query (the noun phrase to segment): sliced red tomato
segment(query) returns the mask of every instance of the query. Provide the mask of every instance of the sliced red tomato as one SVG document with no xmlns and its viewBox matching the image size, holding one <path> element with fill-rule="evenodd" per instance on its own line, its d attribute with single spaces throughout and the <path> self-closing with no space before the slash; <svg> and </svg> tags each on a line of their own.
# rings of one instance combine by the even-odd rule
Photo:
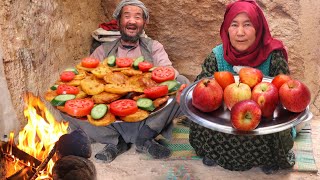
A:
<svg viewBox="0 0 320 180">
<path fill-rule="evenodd" d="M 75 75 L 75 73 L 70 71 L 65 71 L 61 73 L 60 76 L 61 81 L 66 82 L 68 82 L 74 79 Z"/>
<path fill-rule="evenodd" d="M 86 98 L 88 99 L 76 99 L 68 100 L 65 104 L 64 111 L 68 114 L 72 116 L 79 117 L 85 116 L 89 114 L 90 114 L 91 110 L 94 106 L 94 104 L 93 100 Z"/>
<path fill-rule="evenodd" d="M 110 104 L 110 112 L 115 115 L 118 116 L 127 116 L 134 113 L 138 111 L 138 107 L 136 103 L 136 101 L 129 99 L 123 99 L 115 101 Z"/>
<path fill-rule="evenodd" d="M 138 65 L 139 70 L 143 72 L 145 72 L 149 71 L 149 69 L 153 67 L 153 64 L 149 62 L 140 62 Z"/>
<path fill-rule="evenodd" d="M 100 60 L 95 58 L 87 57 L 85 58 L 83 58 L 81 62 L 81 66 L 88 68 L 95 68 L 100 64 Z"/>
<path fill-rule="evenodd" d="M 58 95 L 59 93 L 59 95 L 62 94 L 73 94 L 75 95 L 79 93 L 79 89 L 77 87 L 64 84 L 62 84 L 58 86 L 56 91 Z"/>
<path fill-rule="evenodd" d="M 152 78 L 155 82 L 159 83 L 169 80 L 174 80 L 175 76 L 175 72 L 173 68 L 169 67 L 158 67 L 152 71 Z"/>
<path fill-rule="evenodd" d="M 125 57 L 126 58 L 116 58 L 116 65 L 120 68 L 127 67 L 131 67 L 133 63 L 133 59 Z"/>
<path fill-rule="evenodd" d="M 144 90 L 144 94 L 147 95 L 145 96 L 151 99 L 154 99 L 167 95 L 168 91 L 168 86 L 166 85 L 161 85 L 159 86 L 158 86 L 147 88 Z"/>
</svg>

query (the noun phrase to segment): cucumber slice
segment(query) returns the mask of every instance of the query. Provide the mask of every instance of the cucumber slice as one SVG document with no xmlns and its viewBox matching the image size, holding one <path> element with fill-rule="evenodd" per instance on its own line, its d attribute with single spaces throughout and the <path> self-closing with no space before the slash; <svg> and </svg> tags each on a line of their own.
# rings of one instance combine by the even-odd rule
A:
<svg viewBox="0 0 320 180">
<path fill-rule="evenodd" d="M 139 63 L 144 61 L 144 57 L 143 56 L 139 56 L 141 57 L 136 58 L 133 63 L 133 68 L 137 70 L 139 69 L 138 65 Z"/>
<path fill-rule="evenodd" d="M 76 96 L 72 94 L 62 94 L 64 95 L 59 95 L 54 98 L 51 102 L 52 105 L 55 106 L 63 106 L 65 103 L 67 101 L 75 98 Z"/>
<path fill-rule="evenodd" d="M 155 66 L 151 68 L 150 67 L 149 72 L 151 72 L 158 67 Z"/>
<path fill-rule="evenodd" d="M 58 86 L 59 85 L 54 85 L 49 88 L 52 90 L 56 90 Z"/>
<path fill-rule="evenodd" d="M 93 119 L 99 119 L 103 117 L 104 117 L 104 116 L 107 112 L 108 110 L 108 106 L 104 104 L 99 104 L 95 106 L 94 106 L 91 111 L 91 114 L 90 114 Z"/>
<path fill-rule="evenodd" d="M 77 69 L 73 68 L 68 68 L 63 71 L 70 71 L 74 73 L 76 75 L 80 74 L 79 73 Z"/>
<path fill-rule="evenodd" d="M 108 66 L 112 67 L 116 65 L 116 58 L 113 54 L 111 57 L 110 55 L 107 59 L 107 62 Z"/>
<path fill-rule="evenodd" d="M 149 111 L 153 111 L 155 108 L 154 104 L 153 106 L 153 101 L 151 99 L 147 98 L 141 98 L 137 100 L 137 106 L 141 109 Z"/>
<path fill-rule="evenodd" d="M 174 80 L 167 80 L 169 81 L 165 81 L 159 84 L 162 85 L 167 85 L 168 87 L 169 93 L 172 92 L 177 91 L 180 87 L 180 83 L 178 81 Z"/>
</svg>

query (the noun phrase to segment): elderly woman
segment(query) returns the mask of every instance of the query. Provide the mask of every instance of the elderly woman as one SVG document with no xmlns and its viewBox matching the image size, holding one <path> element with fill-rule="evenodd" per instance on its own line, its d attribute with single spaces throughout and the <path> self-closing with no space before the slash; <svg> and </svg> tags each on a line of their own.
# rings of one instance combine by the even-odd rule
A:
<svg viewBox="0 0 320 180">
<path fill-rule="evenodd" d="M 271 36 L 267 22 L 262 11 L 255 1 L 251 0 L 240 0 L 228 5 L 224 16 L 224 20 L 221 26 L 220 32 L 222 44 L 214 48 L 210 54 L 205 60 L 202 66 L 202 72 L 197 76 L 196 80 L 206 77 L 212 76 L 215 71 L 230 71 L 234 73 L 237 67 L 248 66 L 258 68 L 263 72 L 265 76 L 275 76 L 281 73 L 285 74 L 289 74 L 289 70 L 287 60 L 287 54 L 281 41 L 275 39 Z M 293 141 L 290 129 L 276 133 L 264 135 L 233 135 L 215 131 L 204 127 L 191 121 L 190 128 L 190 143 L 194 148 L 197 154 L 203 158 L 203 164 L 210 166 L 217 164 L 229 170 L 243 171 L 259 165 L 265 173 L 269 173 L 280 168 L 289 168 L 293 166 L 295 161 L 294 154 L 291 150 L 293 146 Z"/>
</svg>

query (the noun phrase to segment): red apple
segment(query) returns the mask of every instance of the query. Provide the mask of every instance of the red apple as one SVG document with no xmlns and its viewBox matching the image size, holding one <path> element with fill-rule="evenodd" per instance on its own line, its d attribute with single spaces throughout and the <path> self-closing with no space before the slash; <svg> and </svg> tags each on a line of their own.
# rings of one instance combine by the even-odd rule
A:
<svg viewBox="0 0 320 180">
<path fill-rule="evenodd" d="M 291 78 L 289 75 L 282 74 L 278 74 L 280 75 L 275 76 L 272 81 L 271 83 L 275 85 L 277 87 L 278 91 L 282 85 L 286 82 L 292 79 Z"/>
<path fill-rule="evenodd" d="M 255 68 L 249 67 L 245 67 L 241 69 L 240 68 L 239 75 L 240 82 L 247 84 L 251 88 L 252 88 L 259 83 L 262 82 L 263 76 L 263 74 L 261 70 Z"/>
<path fill-rule="evenodd" d="M 192 97 L 192 105 L 198 109 L 203 112 L 209 112 L 213 111 L 217 109 L 222 105 L 223 99 L 223 91 L 220 85 L 213 79 L 207 78 L 203 78 L 205 79 L 200 80 L 193 90 Z"/>
<path fill-rule="evenodd" d="M 250 131 L 255 129 L 259 124 L 261 120 L 261 114 L 262 114 L 261 110 L 259 106 L 255 101 L 251 100 L 244 100 L 235 104 L 232 108 L 230 113 L 232 126 L 236 129 L 242 131 Z"/>
<path fill-rule="evenodd" d="M 235 81 L 234 75 L 231 72 L 227 71 L 217 71 L 213 73 L 214 77 L 214 78 L 219 84 L 221 86 L 223 90 L 229 85 L 236 82 Z"/>
<path fill-rule="evenodd" d="M 301 112 L 305 110 L 305 109 L 309 104 L 311 100 L 311 94 L 309 88 L 304 84 L 298 80 L 292 80 L 294 79 L 290 80 L 285 83 L 280 87 L 279 92 L 280 101 L 284 107 L 288 110 L 292 112 Z"/>
<path fill-rule="evenodd" d="M 224 95 L 223 93 L 224 98 L 224 102 L 228 109 L 231 110 L 232 106 L 238 102 L 244 100 L 252 99 L 251 98 L 251 89 L 247 84 L 241 83 L 233 83 L 229 85 L 224 89 Z"/>
<path fill-rule="evenodd" d="M 263 118 L 264 117 L 272 117 L 275 110 L 279 102 L 279 99 L 278 90 L 276 86 L 269 82 L 261 82 L 255 86 L 252 91 L 252 100 L 253 100 L 258 103 L 261 109 Z"/>
</svg>

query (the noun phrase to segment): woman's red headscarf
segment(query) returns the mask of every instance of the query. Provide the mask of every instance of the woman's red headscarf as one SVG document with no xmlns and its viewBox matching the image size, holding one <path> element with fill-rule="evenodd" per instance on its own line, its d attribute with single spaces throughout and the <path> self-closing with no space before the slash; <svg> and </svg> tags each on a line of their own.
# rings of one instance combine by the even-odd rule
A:
<svg viewBox="0 0 320 180">
<path fill-rule="evenodd" d="M 226 11 L 224 16 L 224 20 L 221 26 L 220 33 L 222 40 L 224 52 L 224 57 L 226 61 L 230 64 L 235 65 L 239 65 L 255 67 L 263 63 L 268 57 L 271 52 L 275 50 L 282 50 L 283 53 L 287 61 L 287 53 L 282 42 L 276 39 L 272 38 L 269 29 L 268 24 L 263 13 L 261 9 L 258 5 L 254 0 L 239 0 L 239 1 L 232 3 L 227 6 Z M 247 14 L 251 21 L 256 31 L 256 39 L 253 45 L 244 52 L 239 52 L 234 49 L 231 44 L 228 34 L 228 29 L 232 21 L 238 14 L 243 12 Z"/>
</svg>

